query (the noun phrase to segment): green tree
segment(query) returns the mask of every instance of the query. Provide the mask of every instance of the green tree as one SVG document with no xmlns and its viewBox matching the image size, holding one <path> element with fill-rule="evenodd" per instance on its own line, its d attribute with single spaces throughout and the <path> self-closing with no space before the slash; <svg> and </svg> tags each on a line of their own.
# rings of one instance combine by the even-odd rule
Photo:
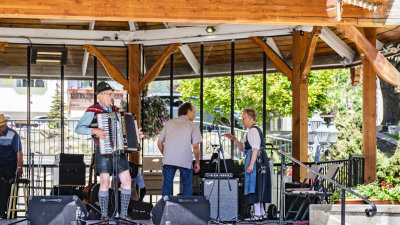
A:
<svg viewBox="0 0 400 225">
<path fill-rule="evenodd" d="M 59 89 L 58 84 L 56 90 L 54 97 L 53 95 L 52 99 L 53 98 L 51 107 L 50 111 L 47 116 L 48 116 L 48 119 L 53 119 L 58 120 L 56 119 L 61 119 L 61 93 Z M 60 128 L 61 126 L 61 121 L 51 121 L 48 126 L 49 126 L 50 129 Z M 64 116 L 64 120 L 68 118 Z M 64 107 L 65 109 L 65 105 L 64 103 Z"/>
<path fill-rule="evenodd" d="M 267 74 L 267 93 L 266 106 L 268 119 L 279 116 L 286 116 L 291 114 L 292 110 L 292 93 L 291 82 L 283 75 L 278 73 Z M 255 108 L 260 115 L 262 114 L 263 105 L 262 104 L 263 96 L 262 94 L 263 80 L 262 74 L 252 75 L 235 76 L 235 104 L 234 109 L 240 111 L 246 108 Z M 332 102 L 327 95 L 328 91 L 334 88 L 334 78 L 336 74 L 341 72 L 338 70 L 330 71 L 313 71 L 309 73 L 309 95 L 308 99 L 309 115 L 310 117 L 314 110 L 329 111 Z M 212 114 L 215 106 L 221 107 L 224 118 L 230 118 L 230 77 L 217 77 L 215 78 L 208 78 L 204 80 L 204 109 L 207 114 Z M 198 109 L 200 104 L 199 94 L 200 92 L 200 79 L 191 79 L 189 80 L 181 80 L 179 90 L 184 101 L 191 101 Z M 260 116 L 258 122 L 262 122 Z"/>
</svg>

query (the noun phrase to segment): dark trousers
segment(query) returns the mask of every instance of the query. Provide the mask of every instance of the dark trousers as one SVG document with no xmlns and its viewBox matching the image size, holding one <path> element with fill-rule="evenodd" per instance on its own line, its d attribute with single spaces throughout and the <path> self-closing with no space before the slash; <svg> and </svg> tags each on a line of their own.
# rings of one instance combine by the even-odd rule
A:
<svg viewBox="0 0 400 225">
<path fill-rule="evenodd" d="M 13 162 L 5 166 L 0 167 L 0 217 L 4 216 L 7 211 L 7 205 L 11 190 L 11 185 L 8 181 L 12 178 L 15 178 L 15 175 L 17 166 L 17 162 Z"/>
</svg>

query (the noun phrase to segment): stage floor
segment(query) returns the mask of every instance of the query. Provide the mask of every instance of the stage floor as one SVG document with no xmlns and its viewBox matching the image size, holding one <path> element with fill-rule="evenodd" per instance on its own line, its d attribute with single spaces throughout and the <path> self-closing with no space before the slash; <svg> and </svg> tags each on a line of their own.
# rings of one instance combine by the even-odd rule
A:
<svg viewBox="0 0 400 225">
<path fill-rule="evenodd" d="M 223 223 L 226 224 L 239 224 L 248 225 L 252 224 L 263 225 L 279 225 L 279 221 L 273 220 L 275 221 L 269 221 L 265 220 L 267 221 L 253 222 L 244 222 L 246 221 L 235 223 Z M 9 224 L 23 219 L 24 218 L 19 218 L 17 219 L 8 220 L 4 219 L 0 219 L 0 224 L 3 225 Z M 144 225 L 153 225 L 152 221 L 150 220 L 134 220 L 138 223 Z M 86 222 L 88 225 L 97 223 L 99 221 L 95 220 L 90 220 Z M 305 225 L 309 224 L 308 221 L 301 221 L 296 221 L 296 224 L 305 224 Z M 284 221 L 284 224 L 287 225 L 293 225 L 293 222 L 295 221 Z M 15 224 L 17 225 L 25 225 L 28 223 L 25 221 L 21 222 Z M 116 224 L 111 222 L 110 224 Z M 210 223 L 213 224 L 218 224 L 216 223 Z"/>
</svg>

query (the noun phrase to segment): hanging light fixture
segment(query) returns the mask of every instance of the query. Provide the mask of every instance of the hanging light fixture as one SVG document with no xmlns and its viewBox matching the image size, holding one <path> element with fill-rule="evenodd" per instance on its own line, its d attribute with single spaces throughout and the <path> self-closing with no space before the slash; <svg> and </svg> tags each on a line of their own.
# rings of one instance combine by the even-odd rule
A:
<svg viewBox="0 0 400 225">
<path fill-rule="evenodd" d="M 207 26 L 206 31 L 208 33 L 212 33 L 216 31 L 214 27 L 212 26 Z"/>
<path fill-rule="evenodd" d="M 35 64 L 39 62 L 46 63 L 55 63 L 63 65 L 67 64 L 66 63 L 67 56 L 68 50 L 66 47 L 58 47 L 38 46 L 32 46 L 31 51 L 31 64 Z"/>
</svg>

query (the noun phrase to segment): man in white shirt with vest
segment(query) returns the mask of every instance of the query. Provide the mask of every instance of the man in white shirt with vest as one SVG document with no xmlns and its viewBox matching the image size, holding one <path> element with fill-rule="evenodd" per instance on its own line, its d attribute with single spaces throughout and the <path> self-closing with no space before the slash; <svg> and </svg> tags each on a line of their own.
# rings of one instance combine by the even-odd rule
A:
<svg viewBox="0 0 400 225">
<path fill-rule="evenodd" d="M 183 185 L 182 196 L 188 196 L 192 195 L 192 182 L 193 168 L 192 164 L 194 152 L 195 160 L 194 171 L 197 173 L 200 169 L 200 157 L 199 144 L 202 140 L 200 129 L 193 121 L 195 116 L 195 107 L 190 103 L 184 103 L 178 107 L 178 118 L 171 119 L 167 122 L 160 135 L 158 142 L 158 147 L 163 156 L 163 179 L 164 177 L 162 192 L 162 196 L 166 196 L 171 195 L 174 177 L 177 169 L 180 171 L 180 174 Z"/>
</svg>

